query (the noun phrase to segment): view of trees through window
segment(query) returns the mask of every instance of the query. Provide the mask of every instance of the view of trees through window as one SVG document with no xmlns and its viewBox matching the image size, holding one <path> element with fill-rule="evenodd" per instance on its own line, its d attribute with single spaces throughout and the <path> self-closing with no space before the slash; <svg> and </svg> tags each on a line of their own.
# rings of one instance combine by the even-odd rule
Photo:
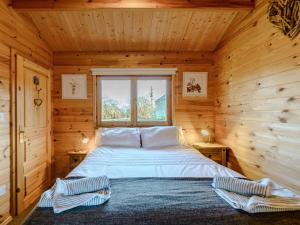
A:
<svg viewBox="0 0 300 225">
<path fill-rule="evenodd" d="M 137 111 L 138 121 L 166 121 L 166 90 L 167 84 L 166 80 L 137 80 L 137 89 L 138 93 L 137 98 Z"/>
<path fill-rule="evenodd" d="M 137 122 L 156 121 L 167 121 L 167 81 L 162 79 L 154 80 L 148 80 L 142 79 L 136 81 L 137 92 L 136 95 L 137 102 L 133 102 L 137 108 Z M 107 122 L 126 122 L 131 121 L 131 90 L 133 81 L 129 80 L 107 80 L 103 79 L 101 82 L 102 110 L 102 121 Z"/>
<path fill-rule="evenodd" d="M 102 93 L 102 121 L 110 122 L 119 121 L 131 121 L 131 80 L 102 80 L 101 87 Z"/>
</svg>

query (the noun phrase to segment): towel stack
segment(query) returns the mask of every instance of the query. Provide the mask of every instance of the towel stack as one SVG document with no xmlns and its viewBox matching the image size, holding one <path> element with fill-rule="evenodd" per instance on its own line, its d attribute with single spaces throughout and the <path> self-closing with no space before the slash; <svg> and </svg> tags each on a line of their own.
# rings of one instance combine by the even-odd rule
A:
<svg viewBox="0 0 300 225">
<path fill-rule="evenodd" d="M 216 193 L 232 206 L 233 208 L 237 209 L 241 209 L 247 212 L 251 213 L 270 212 L 289 211 L 293 211 L 300 210 L 300 196 L 298 196 L 294 193 L 285 188 L 282 187 L 271 180 L 266 178 L 258 181 L 251 181 L 243 179 L 234 178 L 230 177 L 215 177 L 212 184 Z"/>
<path fill-rule="evenodd" d="M 43 193 L 38 204 L 39 207 L 53 207 L 54 213 L 58 213 L 80 206 L 90 206 L 103 204 L 105 202 L 110 198 L 111 193 L 109 180 L 105 175 L 100 177 L 84 178 L 80 179 L 66 180 L 57 179 L 55 185 L 49 190 Z"/>
</svg>

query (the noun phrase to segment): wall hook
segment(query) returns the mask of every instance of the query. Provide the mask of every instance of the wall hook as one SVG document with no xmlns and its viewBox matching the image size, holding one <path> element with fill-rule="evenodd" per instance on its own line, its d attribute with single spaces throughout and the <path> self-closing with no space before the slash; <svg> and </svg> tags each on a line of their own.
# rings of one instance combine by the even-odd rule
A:
<svg viewBox="0 0 300 225">
<path fill-rule="evenodd" d="M 39 85 L 39 78 L 36 76 L 33 77 L 33 82 L 35 85 L 37 93 L 37 98 L 34 99 L 34 105 L 39 107 L 40 106 L 42 105 L 43 101 L 40 97 L 40 91 L 42 91 L 42 89 L 38 87 Z"/>
</svg>

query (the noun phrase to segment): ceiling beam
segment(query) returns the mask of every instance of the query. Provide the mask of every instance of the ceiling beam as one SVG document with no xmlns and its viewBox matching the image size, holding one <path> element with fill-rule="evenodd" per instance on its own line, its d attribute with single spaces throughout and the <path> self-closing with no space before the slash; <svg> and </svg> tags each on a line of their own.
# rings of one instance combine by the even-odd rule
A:
<svg viewBox="0 0 300 225">
<path fill-rule="evenodd" d="M 242 10 L 246 10 L 253 9 L 255 5 L 255 0 L 12 0 L 12 4 L 13 8 L 19 11 L 26 11 L 49 10 L 80 10 L 87 9 L 120 8 L 162 8 L 194 8 L 198 9 L 202 8 L 207 9 L 225 9 Z"/>
</svg>

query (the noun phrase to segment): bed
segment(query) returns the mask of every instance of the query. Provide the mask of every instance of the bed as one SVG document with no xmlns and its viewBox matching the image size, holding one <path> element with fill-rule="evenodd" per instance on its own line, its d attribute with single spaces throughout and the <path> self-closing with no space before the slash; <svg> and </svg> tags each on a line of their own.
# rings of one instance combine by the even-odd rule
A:
<svg viewBox="0 0 300 225">
<path fill-rule="evenodd" d="M 154 148 L 150 149 L 140 148 L 108 147 L 100 147 L 91 152 L 68 176 L 69 177 L 93 177 L 103 175 L 105 175 L 111 178 L 154 177 L 214 177 L 215 175 L 235 177 L 242 177 L 242 175 L 230 169 L 220 165 L 211 160 L 192 148 L 184 146 L 170 146 L 172 147 Z"/>
<path fill-rule="evenodd" d="M 243 177 L 242 175 L 207 158 L 197 151 L 189 147 L 178 145 L 178 146 L 154 148 L 149 149 L 128 147 L 99 147 L 94 150 L 72 171 L 68 175 L 66 179 L 76 179 L 82 177 L 93 177 L 105 175 L 111 179 L 111 199 L 103 205 L 95 207 L 80 207 L 58 214 L 54 214 L 51 208 L 36 208 L 26 220 L 25 225 L 51 224 L 70 225 L 83 224 L 98 225 L 110 225 L 114 224 L 131 225 L 186 225 L 190 224 L 213 225 L 263 225 L 267 224 L 278 225 L 295 225 L 300 224 L 300 212 L 292 212 L 249 214 L 231 207 L 213 191 L 211 185 L 213 176 Z"/>
</svg>

